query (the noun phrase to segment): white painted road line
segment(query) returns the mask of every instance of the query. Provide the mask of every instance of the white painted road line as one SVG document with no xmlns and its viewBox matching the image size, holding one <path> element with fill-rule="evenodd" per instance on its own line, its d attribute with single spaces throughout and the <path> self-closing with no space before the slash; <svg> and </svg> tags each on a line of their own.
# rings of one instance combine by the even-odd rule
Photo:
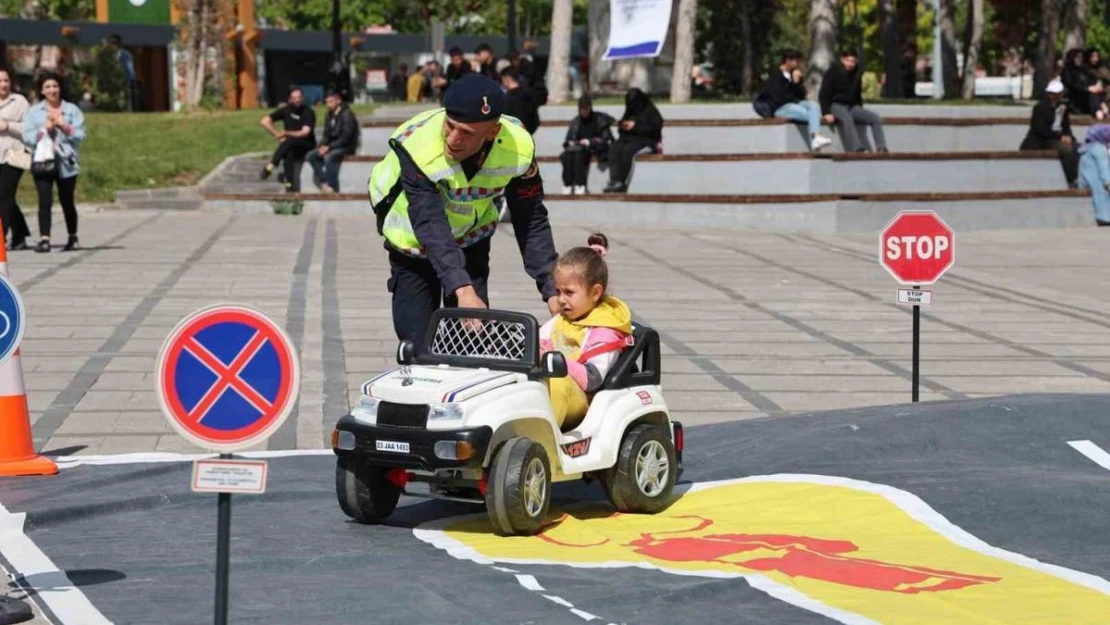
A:
<svg viewBox="0 0 1110 625">
<path fill-rule="evenodd" d="M 599 617 L 595 615 L 589 613 L 575 608 L 570 610 L 570 612 L 583 619 L 587 621 L 597 620 Z"/>
<path fill-rule="evenodd" d="M 110 465 L 141 464 L 175 462 L 189 462 L 199 459 L 217 458 L 219 454 L 211 453 L 186 454 L 166 452 L 137 452 L 137 453 L 105 455 L 70 456 L 52 458 L 62 470 L 87 465 L 101 466 Z M 334 455 L 333 449 L 328 448 L 323 449 L 275 450 L 237 452 L 234 456 L 238 458 L 265 459 L 284 457 L 319 456 Z"/>
<path fill-rule="evenodd" d="M 1110 454 L 1091 441 L 1087 440 L 1081 440 L 1079 441 L 1069 441 L 1068 444 L 1088 458 L 1105 469 L 1110 470 Z"/>
<path fill-rule="evenodd" d="M 112 625 L 110 621 L 96 609 L 84 594 L 77 588 L 63 571 L 58 570 L 54 564 L 23 531 L 26 513 L 12 514 L 0 503 L 0 554 L 11 566 L 15 575 L 23 577 L 23 585 L 31 588 L 62 625 Z"/>
<path fill-rule="evenodd" d="M 568 601 L 560 597 L 551 595 L 543 595 L 545 598 L 565 607 L 572 608 L 575 606 Z"/>
<path fill-rule="evenodd" d="M 521 585 L 525 588 L 532 591 L 543 591 L 544 589 L 538 582 L 534 576 L 530 575 L 519 574 L 515 577 Z"/>
</svg>

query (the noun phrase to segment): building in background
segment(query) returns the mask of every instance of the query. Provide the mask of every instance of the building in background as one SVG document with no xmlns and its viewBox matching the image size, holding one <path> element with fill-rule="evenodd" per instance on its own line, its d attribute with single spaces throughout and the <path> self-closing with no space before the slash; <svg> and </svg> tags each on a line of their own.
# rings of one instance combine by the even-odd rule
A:
<svg viewBox="0 0 1110 625">
<path fill-rule="evenodd" d="M 36 70 L 49 69 L 71 77 L 73 65 L 90 61 L 90 50 L 117 34 L 134 65 L 140 111 L 179 111 L 184 100 L 185 49 L 177 27 L 180 17 L 167 2 L 132 0 L 97 0 L 97 22 L 29 20 L 0 18 L 0 56 L 14 71 L 18 91 L 31 97 Z M 235 63 L 234 80 L 215 80 L 213 87 L 226 108 L 270 107 L 285 100 L 291 84 L 301 85 L 309 102 L 322 101 L 332 52 L 332 33 L 324 31 L 299 31 L 262 27 L 238 29 L 227 50 L 208 48 L 208 77 L 219 74 L 219 62 Z M 355 101 L 388 101 L 387 83 L 402 62 L 413 68 L 433 58 L 446 65 L 448 49 L 457 46 L 469 54 L 481 43 L 488 43 L 499 57 L 508 52 L 508 38 L 468 35 L 401 34 L 384 27 L 371 27 L 360 33 L 346 33 L 340 38 L 344 53 L 348 55 Z M 239 0 L 238 12 L 254 22 L 252 0 Z M 84 87 L 71 81 L 66 85 L 74 102 L 80 99 Z M 536 39 L 536 55 L 547 55 L 549 39 Z M 225 19 L 239 19 L 236 14 Z"/>
</svg>

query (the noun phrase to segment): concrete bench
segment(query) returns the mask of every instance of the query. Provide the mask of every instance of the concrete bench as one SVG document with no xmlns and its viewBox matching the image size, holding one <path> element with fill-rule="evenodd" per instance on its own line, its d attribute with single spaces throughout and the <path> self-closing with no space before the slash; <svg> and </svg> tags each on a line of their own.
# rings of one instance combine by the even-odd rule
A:
<svg viewBox="0 0 1110 625">
<path fill-rule="evenodd" d="M 718 195 L 779 194 L 835 194 L 961 192 L 1064 190 L 1067 185 L 1059 161 L 1052 151 L 1022 152 L 1012 150 L 1005 152 L 842 154 L 816 159 L 807 153 L 780 154 L 676 155 L 642 155 L 636 159 L 630 192 L 648 194 L 675 194 L 695 192 Z M 346 159 L 340 171 L 341 191 L 365 192 L 371 169 L 377 160 L 371 156 Z M 561 165 L 554 156 L 538 159 L 548 194 L 553 195 L 562 189 Z M 590 169 L 588 189 L 598 194 L 608 182 L 608 174 L 594 166 Z M 311 180 L 311 169 L 302 172 L 302 190 L 316 192 Z"/>
<path fill-rule="evenodd" d="M 869 194 L 854 196 L 822 195 L 673 195 L 551 196 L 546 201 L 552 223 L 558 226 L 622 227 L 634 222 L 638 225 L 677 228 L 711 228 L 823 234 L 834 233 L 876 233 L 900 210 L 935 210 L 957 231 L 988 229 L 1094 227 L 1090 196 L 1082 190 L 1057 191 L 972 193 L 919 193 Z M 203 211 L 272 214 L 274 201 L 301 200 L 304 215 L 372 215 L 369 204 L 364 193 L 346 193 L 333 195 L 305 194 L 203 194 Z M 366 222 L 367 236 L 375 236 L 372 223 Z"/>
<path fill-rule="evenodd" d="M 965 119 L 991 117 L 1003 117 L 1028 119 L 1032 103 L 982 105 L 888 104 L 866 101 L 865 106 L 883 116 L 908 116 L 933 119 Z M 759 119 L 750 102 L 707 102 L 684 104 L 672 104 L 658 98 L 655 103 L 664 120 L 740 119 Z M 386 104 L 376 108 L 367 119 L 399 123 L 421 112 L 436 107 L 431 103 L 416 104 Z M 577 104 L 573 101 L 565 104 L 549 104 L 540 108 L 540 117 L 544 120 L 570 120 L 577 112 Z M 618 104 L 595 105 L 595 110 L 603 111 L 617 118 L 622 115 L 624 107 Z"/>
<path fill-rule="evenodd" d="M 808 131 L 804 124 L 776 119 L 704 119 L 700 120 L 672 120 L 665 125 L 663 133 L 664 151 L 668 154 L 788 153 L 809 151 Z M 939 119 L 892 117 L 884 120 L 884 128 L 890 150 L 900 152 L 1006 151 L 1018 149 L 1028 130 L 1028 119 L 1000 118 Z M 558 156 L 561 152 L 568 122 L 558 121 L 545 121 L 534 135 L 539 156 Z M 381 157 L 388 152 L 388 136 L 396 129 L 396 124 L 376 124 L 363 126 L 361 154 Z M 836 127 L 826 125 L 823 132 L 833 139 L 833 144 L 824 149 L 822 153 L 843 152 L 843 146 Z M 1083 141 L 1090 119 L 1078 118 L 1073 121 L 1073 131 L 1079 141 Z M 861 126 L 869 145 L 873 145 L 869 129 Z"/>
</svg>

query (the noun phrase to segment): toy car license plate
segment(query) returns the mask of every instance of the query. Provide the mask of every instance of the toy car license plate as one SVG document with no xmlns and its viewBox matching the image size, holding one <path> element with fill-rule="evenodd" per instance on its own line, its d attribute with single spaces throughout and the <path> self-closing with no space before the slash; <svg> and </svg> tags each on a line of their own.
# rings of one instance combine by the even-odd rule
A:
<svg viewBox="0 0 1110 625">
<path fill-rule="evenodd" d="M 381 440 L 376 440 L 376 450 L 381 451 L 400 453 L 410 453 L 410 444 L 407 442 L 401 442 Z"/>
</svg>

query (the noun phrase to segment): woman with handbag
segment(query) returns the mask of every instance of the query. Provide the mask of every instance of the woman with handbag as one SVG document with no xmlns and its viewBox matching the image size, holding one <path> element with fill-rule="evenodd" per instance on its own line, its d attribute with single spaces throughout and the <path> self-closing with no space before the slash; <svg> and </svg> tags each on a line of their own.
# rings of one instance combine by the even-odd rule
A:
<svg viewBox="0 0 1110 625">
<path fill-rule="evenodd" d="M 49 252 L 53 201 L 53 186 L 57 186 L 69 237 L 63 251 L 79 250 L 77 234 L 78 218 L 74 198 L 79 168 L 78 145 L 86 137 L 84 117 L 78 106 L 63 99 L 62 82 L 59 76 L 51 72 L 44 72 L 37 81 L 37 88 L 43 99 L 29 108 L 24 121 L 23 136 L 24 143 L 33 148 L 31 170 L 38 195 L 40 239 L 35 252 Z"/>
<path fill-rule="evenodd" d="M 24 216 L 16 200 L 18 186 L 24 171 L 30 167 L 31 156 L 22 143 L 23 120 L 29 106 L 27 101 L 22 95 L 13 93 L 10 71 L 0 65 L 0 220 L 3 224 L 3 237 L 10 230 L 12 234 L 8 250 L 22 250 L 29 249 L 25 239 L 31 234 Z"/>
</svg>

